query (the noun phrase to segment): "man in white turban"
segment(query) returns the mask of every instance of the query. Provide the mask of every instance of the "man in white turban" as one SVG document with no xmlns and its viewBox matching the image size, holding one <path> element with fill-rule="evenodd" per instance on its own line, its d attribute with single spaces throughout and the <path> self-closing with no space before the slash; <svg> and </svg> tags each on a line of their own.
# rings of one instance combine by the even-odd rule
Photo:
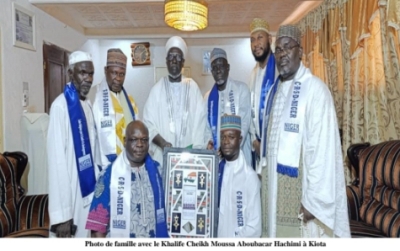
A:
<svg viewBox="0 0 400 251">
<path fill-rule="evenodd" d="M 164 147 L 197 148 L 205 148 L 206 144 L 204 139 L 204 135 L 206 123 L 206 115 L 203 103 L 202 95 L 197 84 L 193 79 L 182 76 L 182 71 L 187 55 L 187 47 L 185 42 L 181 37 L 175 36 L 169 39 L 166 44 L 166 62 L 168 70 L 168 76 L 162 77 L 151 90 L 145 105 L 143 115 L 144 121 L 148 128 L 151 145 L 150 152 L 154 159 L 162 165 L 163 151 Z"/>
<path fill-rule="evenodd" d="M 95 127 L 91 104 L 87 97 L 93 81 L 94 68 L 91 55 L 81 51 L 77 51 L 70 54 L 68 71 L 70 78 L 70 82 L 65 85 L 64 92 L 57 97 L 51 105 L 47 141 L 48 156 L 49 200 L 49 211 L 51 230 L 58 237 L 90 237 L 90 232 L 85 229 L 85 225 L 90 204 L 92 200 L 96 182 L 99 172 L 98 163 L 100 163 L 97 145 Z"/>
</svg>

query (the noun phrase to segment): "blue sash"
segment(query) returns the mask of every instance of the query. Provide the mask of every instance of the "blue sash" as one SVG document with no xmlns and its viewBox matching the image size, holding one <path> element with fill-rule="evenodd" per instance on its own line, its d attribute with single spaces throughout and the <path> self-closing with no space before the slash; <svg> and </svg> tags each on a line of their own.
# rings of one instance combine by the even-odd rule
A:
<svg viewBox="0 0 400 251">
<path fill-rule="evenodd" d="M 218 177 L 218 209 L 220 206 L 220 201 L 221 195 L 222 185 L 224 170 L 226 162 L 226 160 L 224 159 L 222 160 L 221 160 L 219 164 Z"/>
<path fill-rule="evenodd" d="M 216 150 L 218 145 L 217 140 L 218 121 L 219 95 L 217 84 L 215 84 L 212 89 L 209 96 L 208 101 L 208 121 L 211 128 L 214 146 L 214 150 Z"/>
<path fill-rule="evenodd" d="M 127 101 L 129 109 L 132 115 L 133 121 L 137 120 L 135 118 L 135 113 L 130 100 L 124 88 L 122 86 L 122 90 L 125 97 Z"/>
<path fill-rule="evenodd" d="M 96 181 L 92 155 L 88 130 L 86 119 L 83 109 L 80 103 L 80 99 L 76 89 L 72 82 L 64 87 L 64 95 L 66 99 L 67 103 L 69 116 L 73 138 L 74 149 L 80 187 L 82 196 L 84 198 L 93 192 L 95 188 Z"/>
<path fill-rule="evenodd" d="M 157 162 L 154 161 L 148 153 L 145 159 L 145 167 L 148 173 L 150 182 L 152 187 L 154 198 L 155 213 L 156 225 L 156 238 L 165 238 L 169 237 L 168 232 L 166 221 L 165 202 L 162 180 L 157 168 Z"/>
<path fill-rule="evenodd" d="M 279 82 L 280 76 L 278 76 L 271 90 L 271 92 L 268 97 L 266 109 L 266 124 L 267 122 L 266 132 L 263 134 L 262 134 L 264 138 L 263 145 L 263 155 L 261 156 L 265 156 L 266 151 L 267 133 L 268 126 L 269 124 L 270 114 L 274 98 L 274 97 L 276 93 Z"/>
<path fill-rule="evenodd" d="M 259 105 L 259 126 L 260 138 L 257 140 L 260 140 L 263 134 L 262 133 L 263 127 L 262 129 L 263 119 L 263 110 L 265 109 L 264 104 L 265 106 L 265 101 L 267 94 L 272 86 L 274 82 L 275 78 L 275 60 L 274 55 L 275 54 L 271 53 L 266 67 L 266 72 L 262 83 L 260 100 Z"/>
</svg>

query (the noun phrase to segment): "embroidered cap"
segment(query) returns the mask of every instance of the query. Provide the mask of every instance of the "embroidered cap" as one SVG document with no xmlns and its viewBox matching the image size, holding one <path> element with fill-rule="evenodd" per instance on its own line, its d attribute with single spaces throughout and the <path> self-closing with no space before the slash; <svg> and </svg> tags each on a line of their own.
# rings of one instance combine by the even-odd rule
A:
<svg viewBox="0 0 400 251">
<path fill-rule="evenodd" d="M 107 51 L 107 61 L 106 66 L 115 66 L 123 68 L 126 68 L 127 60 L 127 58 L 125 54 L 118 48 L 112 48 Z"/>
<path fill-rule="evenodd" d="M 214 48 L 211 53 L 210 58 L 210 62 L 212 62 L 217 59 L 219 58 L 223 58 L 227 60 L 227 55 L 225 51 L 226 50 L 224 50 L 220 48 Z"/>
<path fill-rule="evenodd" d="M 71 65 L 75 64 L 79 62 L 90 61 L 92 62 L 92 59 L 91 54 L 87 53 L 88 52 L 79 51 L 75 51 L 69 55 L 69 65 Z"/>
<path fill-rule="evenodd" d="M 232 115 L 228 115 L 226 114 L 221 117 L 221 130 L 228 129 L 235 129 L 241 131 L 241 118 L 240 116 Z"/>
<path fill-rule="evenodd" d="M 166 52 L 168 55 L 169 50 L 174 47 L 178 48 L 181 50 L 183 54 L 183 57 L 184 59 L 187 53 L 187 46 L 185 42 L 181 37 L 177 36 L 173 36 L 167 41 L 166 46 Z"/>
<path fill-rule="evenodd" d="M 297 26 L 288 24 L 289 25 L 284 25 L 280 26 L 276 36 L 276 39 L 278 39 L 282 37 L 289 37 L 296 41 L 300 46 L 301 36 L 301 32 L 299 28 Z"/>
<path fill-rule="evenodd" d="M 256 31 L 260 31 L 261 30 L 267 32 L 269 35 L 269 25 L 267 21 L 259 18 L 254 18 L 251 24 L 250 25 L 250 30 L 251 34 Z"/>
</svg>

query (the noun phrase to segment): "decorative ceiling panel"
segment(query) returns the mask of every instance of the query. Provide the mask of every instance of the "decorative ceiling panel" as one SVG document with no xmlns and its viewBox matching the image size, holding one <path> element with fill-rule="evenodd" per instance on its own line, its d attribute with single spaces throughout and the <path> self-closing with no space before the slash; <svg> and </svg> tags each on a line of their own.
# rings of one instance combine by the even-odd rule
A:
<svg viewBox="0 0 400 251">
<path fill-rule="evenodd" d="M 120 28 L 122 34 L 126 35 L 127 29 L 133 34 L 138 35 L 147 28 L 153 28 L 156 36 L 171 34 L 171 29 L 164 23 L 164 1 L 160 0 L 145 1 L 135 0 L 131 2 L 107 2 L 107 0 L 102 0 L 101 3 L 68 3 L 64 1 L 56 0 L 29 0 L 32 4 L 58 19 L 62 21 L 67 22 L 65 16 L 73 17 L 74 23 L 66 23 L 72 27 L 76 28 L 76 22 L 80 26 L 78 30 L 83 30 L 87 35 L 91 35 L 91 29 L 95 29 L 96 34 L 106 36 L 109 34 L 117 35 Z M 221 30 L 225 30 L 231 33 L 243 34 L 248 32 L 248 28 L 252 19 L 255 17 L 264 18 L 269 22 L 271 31 L 276 31 L 281 23 L 285 21 L 300 5 L 306 2 L 314 2 L 315 7 L 320 4 L 322 0 L 311 1 L 297 0 L 208 0 L 209 16 L 209 26 L 200 34 L 213 33 L 221 35 Z M 149 36 L 147 32 L 143 34 Z M 111 28 L 114 30 L 110 33 Z"/>
</svg>

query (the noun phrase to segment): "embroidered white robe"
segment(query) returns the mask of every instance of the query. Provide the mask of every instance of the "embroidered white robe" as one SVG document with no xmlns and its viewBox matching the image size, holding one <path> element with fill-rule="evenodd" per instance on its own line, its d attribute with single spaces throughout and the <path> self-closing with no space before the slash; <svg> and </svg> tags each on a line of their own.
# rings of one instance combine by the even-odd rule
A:
<svg viewBox="0 0 400 251">
<path fill-rule="evenodd" d="M 164 76 L 152 88 L 145 104 L 143 114 L 143 120 L 149 130 L 149 139 L 151 143 L 149 152 L 155 160 L 163 167 L 163 153 L 161 148 L 152 143 L 153 138 L 158 134 L 162 136 L 166 141 L 171 143 L 173 147 L 179 147 L 184 148 L 192 145 L 193 148 L 205 148 L 204 135 L 206 123 L 206 113 L 204 109 L 202 94 L 196 83 L 193 79 L 182 77 L 182 83 L 167 83 L 169 90 L 165 88 Z M 186 108 L 184 81 L 188 81 L 189 86 L 187 107 Z M 172 121 L 170 116 L 169 104 L 172 104 Z M 181 129 L 186 129 L 185 135 L 180 134 Z M 171 95 L 171 102 L 168 102 L 168 91 Z M 175 133 L 171 129 L 171 122 L 173 122 Z M 180 143 L 176 141 L 180 137 Z M 185 120 L 185 124 L 181 123 Z"/>
<path fill-rule="evenodd" d="M 303 85 L 310 85 L 309 91 L 301 94 L 306 95 L 306 102 L 304 123 L 304 131 L 302 139 L 302 156 L 299 158 L 302 163 L 303 172 L 301 204 L 322 223 L 332 230 L 336 237 L 350 237 L 350 233 L 347 206 L 346 186 L 344 178 L 344 167 L 336 113 L 332 97 L 330 92 L 326 84 L 312 74 L 302 63 L 294 79 L 298 78 L 300 74 L 306 74 L 308 80 L 301 83 Z M 276 154 L 268 151 L 267 169 L 264 171 L 268 172 L 268 180 L 262 179 L 268 186 L 268 194 L 263 194 L 263 199 L 266 199 L 268 204 L 267 221 L 269 232 L 267 237 L 274 237 L 277 235 L 276 230 L 276 221 L 277 189 L 277 161 Z M 270 141 L 278 146 L 267 146 L 267 149 L 279 149 L 279 133 L 285 128 L 278 128 L 279 132 L 273 132 L 278 140 L 267 140 L 267 145 Z M 287 94 L 290 86 L 284 89 L 286 93 L 286 101 L 290 100 Z M 279 118 L 275 122 L 281 124 Z"/>
</svg>

